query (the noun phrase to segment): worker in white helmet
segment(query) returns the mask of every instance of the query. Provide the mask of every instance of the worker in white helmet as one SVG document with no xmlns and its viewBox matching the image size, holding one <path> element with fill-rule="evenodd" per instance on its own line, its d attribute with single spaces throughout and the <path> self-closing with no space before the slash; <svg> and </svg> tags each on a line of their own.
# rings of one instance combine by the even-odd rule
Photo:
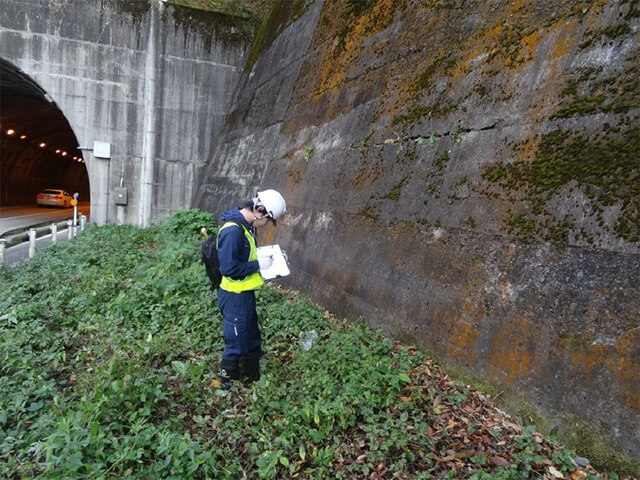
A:
<svg viewBox="0 0 640 480">
<path fill-rule="evenodd" d="M 271 221 L 275 225 L 277 220 L 286 210 L 286 204 L 280 193 L 274 190 L 265 190 L 257 193 L 255 197 L 236 208 L 226 211 L 222 215 L 223 223 L 218 234 L 218 256 L 222 278 L 218 293 L 218 305 L 223 317 L 223 330 L 225 342 L 221 365 L 221 388 L 226 390 L 230 388 L 234 380 L 241 380 L 246 384 L 258 380 L 260 376 L 261 335 L 258 325 L 256 306 L 255 291 L 265 283 L 259 269 L 267 269 L 273 261 L 272 257 L 258 260 L 257 252 L 256 229 L 266 225 Z"/>
</svg>

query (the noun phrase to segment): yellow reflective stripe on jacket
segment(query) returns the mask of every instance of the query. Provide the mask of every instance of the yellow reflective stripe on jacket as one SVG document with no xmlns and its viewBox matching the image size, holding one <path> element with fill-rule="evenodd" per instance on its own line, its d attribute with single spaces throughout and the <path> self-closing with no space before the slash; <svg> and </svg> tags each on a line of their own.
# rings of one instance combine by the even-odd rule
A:
<svg viewBox="0 0 640 480">
<path fill-rule="evenodd" d="M 226 276 L 223 276 L 221 282 L 220 287 L 227 291 L 237 293 L 245 291 L 258 289 L 264 284 L 264 280 L 258 271 L 257 271 L 241 279 L 236 280 Z M 218 236 L 222 229 L 232 225 L 242 228 L 243 232 L 249 243 L 250 247 L 249 261 L 257 260 L 257 247 L 253 237 L 247 229 L 233 222 L 227 222 L 219 229 Z"/>
</svg>

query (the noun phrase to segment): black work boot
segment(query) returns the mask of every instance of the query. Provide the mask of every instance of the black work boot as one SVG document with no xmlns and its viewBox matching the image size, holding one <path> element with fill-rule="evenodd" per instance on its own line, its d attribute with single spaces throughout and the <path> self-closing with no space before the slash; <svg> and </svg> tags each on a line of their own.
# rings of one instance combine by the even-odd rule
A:
<svg viewBox="0 0 640 480">
<path fill-rule="evenodd" d="M 222 390 L 228 390 L 231 388 L 233 380 L 240 380 L 240 364 L 239 360 L 222 359 L 221 364 L 221 370 L 220 381 Z"/>
<path fill-rule="evenodd" d="M 241 357 L 241 372 L 242 380 L 245 386 L 260 379 L 260 362 L 259 364 L 261 353 L 260 348 L 251 351 Z"/>
</svg>

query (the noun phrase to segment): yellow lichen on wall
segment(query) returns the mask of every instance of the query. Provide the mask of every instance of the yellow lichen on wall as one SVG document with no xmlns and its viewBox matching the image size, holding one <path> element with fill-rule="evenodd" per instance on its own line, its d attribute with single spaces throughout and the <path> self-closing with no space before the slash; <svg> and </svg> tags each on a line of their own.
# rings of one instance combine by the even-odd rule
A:
<svg viewBox="0 0 640 480">
<path fill-rule="evenodd" d="M 539 150 L 538 144 L 538 140 L 534 137 L 529 137 L 522 148 L 522 152 L 524 157 L 530 159 L 535 158 Z"/>
<path fill-rule="evenodd" d="M 555 23 L 550 29 L 550 34 L 554 30 L 561 30 L 562 34 L 556 35 L 556 40 L 554 44 L 554 47 L 551 52 L 550 58 L 556 60 L 561 58 L 570 53 L 576 44 L 576 38 L 572 33 L 577 23 L 575 20 L 566 24 Z"/>
<path fill-rule="evenodd" d="M 570 53 L 576 45 L 576 37 L 575 33 L 580 21 L 576 19 L 568 21 L 559 21 L 551 26 L 545 36 L 549 37 L 554 39 L 553 47 L 545 60 L 550 65 L 549 80 L 546 84 L 555 88 L 555 84 L 553 82 L 556 78 L 560 60 Z"/>
<path fill-rule="evenodd" d="M 478 38 L 472 39 L 472 46 L 466 46 L 463 50 L 465 53 L 465 62 L 470 62 L 481 55 L 487 53 L 492 53 L 492 51 L 487 52 L 486 46 L 489 45 L 495 44 L 495 39 L 503 32 L 503 27 L 501 23 L 498 23 L 486 33 Z"/>
<path fill-rule="evenodd" d="M 560 343 L 560 348 L 556 347 L 552 355 L 562 358 L 567 357 L 572 371 L 572 375 L 587 378 L 596 378 L 602 375 L 604 370 L 610 371 L 615 381 L 613 392 L 620 392 L 622 404 L 636 411 L 640 411 L 640 358 L 637 353 L 640 343 L 640 326 L 621 335 L 614 344 L 597 344 L 588 339 L 576 338 L 564 338 Z"/>
<path fill-rule="evenodd" d="M 395 11 L 392 0 L 380 0 L 371 11 L 367 12 L 353 22 L 350 31 L 343 37 L 335 35 L 331 50 L 335 54 L 327 56 L 321 68 L 320 74 L 312 92 L 314 98 L 322 95 L 328 90 L 335 94 L 343 85 L 348 69 L 354 67 L 364 45 L 364 40 L 376 32 L 387 28 L 393 20 Z"/>
<path fill-rule="evenodd" d="M 574 371 L 586 374 L 591 377 L 603 367 L 611 368 L 610 354 L 612 347 L 605 345 L 593 345 L 586 339 L 574 338 L 564 339 L 561 342 L 569 356 L 570 363 Z"/>
<path fill-rule="evenodd" d="M 312 97 L 319 97 L 324 95 L 326 91 L 330 91 L 337 92 L 344 79 L 346 73 L 343 67 L 350 54 L 346 48 L 337 58 L 328 57 L 322 65 L 318 79 L 312 91 Z M 337 48 L 339 39 L 337 37 L 334 41 L 333 49 Z"/>
<path fill-rule="evenodd" d="M 563 90 L 557 83 L 562 81 L 558 72 L 561 71 L 561 64 L 566 55 L 570 54 L 576 43 L 576 29 L 579 25 L 579 21 L 575 19 L 568 20 L 561 18 L 543 31 L 539 30 L 523 38 L 522 42 L 524 46 L 518 59 L 549 66 L 548 70 L 540 74 L 547 78 L 539 78 L 536 84 L 537 100 L 532 102 L 528 115 L 531 121 L 541 121 L 547 118 L 551 112 L 547 111 L 550 105 L 556 105 L 559 93 Z M 523 153 L 526 158 L 532 158 L 537 152 L 538 138 L 530 138 L 525 145 Z M 542 51 L 540 42 L 542 38 L 551 44 Z"/>
<path fill-rule="evenodd" d="M 541 372 L 546 362 L 546 353 L 537 351 L 535 347 L 540 345 L 548 335 L 548 327 L 535 325 L 528 319 L 517 317 L 513 317 L 510 322 L 501 324 L 495 332 L 490 348 L 488 363 L 489 375 L 495 380 L 513 385 L 519 380 L 530 375 L 534 372 Z"/>
<path fill-rule="evenodd" d="M 624 404 L 633 409 L 640 412 L 640 327 L 636 327 L 620 336 L 616 342 L 617 358 L 615 362 L 615 369 L 616 379 L 623 389 L 625 393 Z"/>
<path fill-rule="evenodd" d="M 456 358 L 458 362 L 463 362 L 468 365 L 474 363 L 475 352 L 474 348 L 478 338 L 479 332 L 476 326 L 466 323 L 456 325 L 451 331 L 452 332 L 447 341 L 447 354 L 448 358 Z"/>
<path fill-rule="evenodd" d="M 520 43 L 522 47 L 521 48 L 516 58 L 516 64 L 522 65 L 526 62 L 532 60 L 536 51 L 541 35 L 539 29 L 522 38 Z"/>
</svg>

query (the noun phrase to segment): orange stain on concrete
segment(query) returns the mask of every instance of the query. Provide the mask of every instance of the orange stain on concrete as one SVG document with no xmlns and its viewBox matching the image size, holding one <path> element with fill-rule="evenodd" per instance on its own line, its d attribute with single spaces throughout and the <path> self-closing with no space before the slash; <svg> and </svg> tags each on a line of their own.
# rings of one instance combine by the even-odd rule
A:
<svg viewBox="0 0 640 480">
<path fill-rule="evenodd" d="M 537 49 L 540 38 L 540 31 L 537 30 L 532 33 L 522 38 L 520 43 L 522 47 L 516 59 L 516 63 L 525 62 L 532 59 Z"/>
<path fill-rule="evenodd" d="M 609 357 L 611 347 L 604 345 L 577 345 L 575 340 L 566 339 L 562 342 L 569 354 L 569 361 L 575 371 L 586 373 L 591 376 L 598 372 L 604 366 L 609 367 L 610 362 Z"/>
<path fill-rule="evenodd" d="M 572 26 L 566 26 L 562 29 L 566 32 L 559 35 L 552 51 L 551 52 L 551 57 L 554 59 L 558 59 L 563 57 L 570 53 L 576 44 L 576 39 L 575 35 L 569 34 L 566 30 L 572 30 Z M 554 28 L 560 28 L 560 25 L 558 25 Z"/>
<path fill-rule="evenodd" d="M 502 24 L 498 24 L 486 33 L 478 38 L 473 40 L 474 45 L 464 49 L 466 53 L 464 62 L 468 63 L 479 56 L 484 53 L 493 53 L 491 52 L 486 52 L 486 44 L 495 44 L 498 37 L 503 30 Z"/>
<path fill-rule="evenodd" d="M 495 333 L 488 358 L 488 369 L 491 377 L 507 384 L 513 384 L 522 377 L 530 376 L 532 372 L 543 370 L 546 359 L 546 354 L 543 358 L 535 349 L 548 334 L 546 327 L 534 325 L 526 319 L 515 317 L 509 323 L 501 325 Z"/>
<path fill-rule="evenodd" d="M 259 245 L 270 245 L 274 243 L 275 233 L 276 233 L 275 228 L 269 221 L 269 224 L 263 228 L 261 228 L 260 235 L 260 241 Z"/>
<path fill-rule="evenodd" d="M 572 370 L 575 374 L 592 378 L 603 374 L 605 370 L 610 372 L 615 380 L 614 391 L 620 391 L 621 401 L 624 405 L 636 411 L 640 411 L 640 327 L 637 327 L 622 334 L 614 345 L 589 344 L 587 340 L 579 341 L 564 338 L 559 349 L 554 350 L 554 355 L 567 358 Z"/>
<path fill-rule="evenodd" d="M 539 151 L 539 146 L 538 140 L 534 137 L 529 137 L 523 147 L 524 158 L 531 159 L 535 158 Z"/>
<path fill-rule="evenodd" d="M 579 36 L 575 34 L 574 30 L 579 26 L 578 20 L 573 19 L 568 22 L 566 21 L 557 22 L 549 28 L 549 33 L 545 34 L 555 39 L 554 45 L 547 56 L 546 60 L 551 67 L 549 74 L 549 82 L 546 82 L 550 87 L 554 86 L 553 80 L 557 77 L 557 73 L 559 61 L 561 59 L 572 51 L 576 44 L 576 40 Z"/>
<path fill-rule="evenodd" d="M 625 405 L 635 410 L 640 411 L 640 393 L 630 393 L 625 395 L 624 402 Z"/>
<path fill-rule="evenodd" d="M 447 355 L 451 358 L 455 358 L 460 361 L 470 364 L 474 361 L 475 353 L 475 347 L 479 333 L 477 328 L 473 325 L 464 323 L 456 325 L 448 339 Z"/>
<path fill-rule="evenodd" d="M 640 327 L 636 327 L 620 336 L 616 342 L 617 356 L 615 367 L 616 379 L 621 385 L 625 395 L 624 401 L 625 405 L 640 412 Z"/>
<path fill-rule="evenodd" d="M 344 48 L 337 57 L 330 57 L 326 59 L 322 66 L 319 78 L 312 93 L 315 98 L 323 94 L 328 90 L 335 94 L 342 88 L 349 68 L 357 65 L 359 56 L 364 45 L 364 40 L 372 34 L 388 27 L 393 20 L 394 14 L 393 0 L 380 0 L 372 10 L 363 15 L 356 21 L 351 30 L 344 39 Z M 333 51 L 338 45 L 339 37 L 335 38 Z"/>
</svg>

